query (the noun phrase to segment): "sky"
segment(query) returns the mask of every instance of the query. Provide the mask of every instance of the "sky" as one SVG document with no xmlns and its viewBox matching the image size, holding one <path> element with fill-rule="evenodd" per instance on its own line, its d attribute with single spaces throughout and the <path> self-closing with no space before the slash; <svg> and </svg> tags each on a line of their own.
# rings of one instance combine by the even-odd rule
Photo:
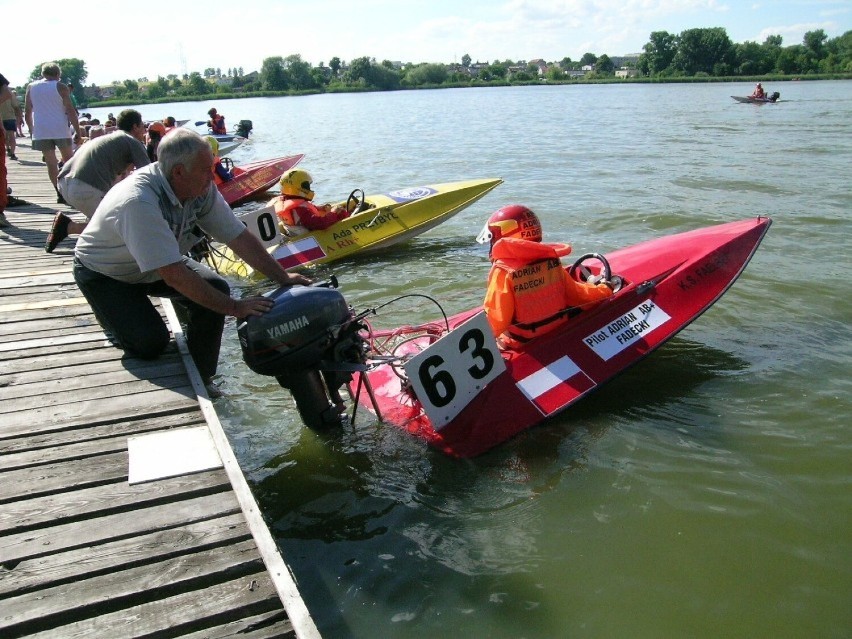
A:
<svg viewBox="0 0 852 639">
<path fill-rule="evenodd" d="M 822 28 L 830 39 L 852 29 L 852 0 L 565 0 L 314 0 L 296 3 L 289 0 L 186 0 L 182 1 L 147 0 L 139 5 L 73 5 L 64 0 L 37 0 L 35 10 L 26 10 L 19 0 L 0 0 L 0 10 L 7 21 L 0 47 L 0 70 L 13 86 L 24 85 L 33 69 L 44 62 L 64 58 L 82 58 L 88 72 L 86 84 L 106 85 L 116 81 L 203 72 L 206 68 L 260 70 L 264 58 L 297 54 L 314 66 L 336 57 L 345 62 L 365 55 L 380 61 L 454 63 L 467 54 L 475 61 L 580 59 L 586 52 L 616 56 L 640 52 L 654 30 L 678 34 L 686 29 L 724 27 L 732 42 L 763 42 L 768 35 L 782 35 L 784 46 L 800 44 L 806 32 Z M 14 24 L 24 14 L 26 26 Z"/>
</svg>

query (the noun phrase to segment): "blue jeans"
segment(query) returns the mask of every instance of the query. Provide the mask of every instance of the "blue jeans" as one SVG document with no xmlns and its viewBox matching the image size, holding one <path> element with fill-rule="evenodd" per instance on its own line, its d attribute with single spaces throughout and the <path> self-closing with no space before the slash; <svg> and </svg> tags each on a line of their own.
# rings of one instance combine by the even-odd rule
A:
<svg viewBox="0 0 852 639">
<path fill-rule="evenodd" d="M 174 301 L 179 310 L 184 310 L 185 332 L 189 350 L 203 379 L 207 382 L 216 372 L 225 317 L 188 299 L 161 280 L 153 283 L 129 284 L 91 270 L 75 258 L 73 266 L 74 279 L 91 307 L 100 325 L 115 338 L 116 343 L 128 354 L 144 359 L 156 359 L 170 343 L 170 331 L 148 296 L 165 297 Z M 185 265 L 227 296 L 231 293 L 227 281 L 213 271 L 193 260 L 186 260 Z"/>
</svg>

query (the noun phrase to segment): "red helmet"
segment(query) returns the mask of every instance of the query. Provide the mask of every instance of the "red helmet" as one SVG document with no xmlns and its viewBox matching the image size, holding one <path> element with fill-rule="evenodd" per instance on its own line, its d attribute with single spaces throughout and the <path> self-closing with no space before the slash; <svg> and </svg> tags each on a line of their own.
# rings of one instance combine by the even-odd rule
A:
<svg viewBox="0 0 852 639">
<path fill-rule="evenodd" d="M 541 243 L 543 235 L 541 223 L 533 211 L 522 205 L 510 205 L 501 208 L 491 214 L 484 227 L 475 240 L 480 243 L 490 242 L 491 247 L 499 240 L 508 237 L 515 237 Z"/>
</svg>

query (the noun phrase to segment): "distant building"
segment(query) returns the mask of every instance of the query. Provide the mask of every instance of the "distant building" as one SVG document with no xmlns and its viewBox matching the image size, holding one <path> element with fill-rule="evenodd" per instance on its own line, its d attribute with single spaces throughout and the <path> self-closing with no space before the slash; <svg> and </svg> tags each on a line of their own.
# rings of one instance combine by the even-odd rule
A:
<svg viewBox="0 0 852 639">
<path fill-rule="evenodd" d="M 539 76 L 544 76 L 548 70 L 548 66 L 545 60 L 541 59 L 535 59 L 527 63 L 536 67 L 537 67 Z"/>
<path fill-rule="evenodd" d="M 630 78 L 637 77 L 640 75 L 638 70 L 634 68 L 623 67 L 615 71 L 615 77 L 622 78 Z"/>
</svg>

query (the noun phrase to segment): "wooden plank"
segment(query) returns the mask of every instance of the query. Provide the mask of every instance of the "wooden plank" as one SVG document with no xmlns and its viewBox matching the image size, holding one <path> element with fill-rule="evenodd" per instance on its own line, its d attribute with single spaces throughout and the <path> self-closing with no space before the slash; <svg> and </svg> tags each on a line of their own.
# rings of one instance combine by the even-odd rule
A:
<svg viewBox="0 0 852 639">
<path fill-rule="evenodd" d="M 0 278 L 0 292 L 13 289 L 27 287 L 50 287 L 68 285 L 76 285 L 73 275 L 68 269 L 62 269 L 48 274 L 34 275 L 25 275 L 21 274 L 16 277 L 4 276 Z"/>
<path fill-rule="evenodd" d="M 174 379 L 185 380 L 185 369 L 182 361 L 159 361 L 153 362 L 149 361 L 142 365 L 131 368 L 115 367 L 102 373 L 82 366 L 78 370 L 76 376 L 72 374 L 62 375 L 63 368 L 29 382 L 0 387 L 0 401 L 17 410 L 24 410 L 31 407 L 33 401 L 48 405 L 66 401 L 77 396 L 84 396 L 82 390 L 99 389 L 112 395 L 125 395 L 130 382 L 157 381 L 156 387 L 174 386 Z M 0 413 L 5 411 L 0 407 Z"/>
<path fill-rule="evenodd" d="M 21 311 L 62 307 L 78 305 L 88 305 L 84 297 L 80 296 L 78 297 L 72 297 L 65 299 L 45 299 L 34 302 L 25 302 L 23 301 L 0 304 L 0 313 L 11 313 Z"/>
<path fill-rule="evenodd" d="M 102 455 L 94 458 L 80 459 L 8 471 L 0 473 L 0 504 L 17 499 L 27 498 L 32 499 L 38 496 L 95 486 L 127 479 L 128 457 L 126 450 L 115 454 Z"/>
<path fill-rule="evenodd" d="M 181 386 L 176 388 L 135 394 L 118 398 L 110 397 L 84 401 L 77 401 L 56 406 L 8 413 L 2 417 L 3 424 L 0 428 L 0 440 L 24 435 L 63 430 L 83 425 L 105 424 L 144 415 L 149 418 L 197 409 L 197 399 L 191 386 Z"/>
<path fill-rule="evenodd" d="M 122 350 L 103 343 L 94 343 L 87 342 L 86 344 L 74 345 L 64 348 L 61 354 L 57 354 L 56 349 L 35 349 L 29 353 L 22 353 L 20 357 L 12 358 L 16 353 L 6 353 L 7 359 L 0 353 L 0 361 L 2 365 L 0 369 L 0 383 L 10 383 L 11 377 L 20 373 L 41 370 L 64 368 L 71 368 L 83 364 L 106 361 L 124 362 L 143 361 L 125 355 Z M 172 356 L 176 353 L 176 348 L 169 346 L 157 362 Z M 74 351 L 75 346 L 79 348 Z"/>
<path fill-rule="evenodd" d="M 202 591 L 193 591 L 139 604 L 120 611 L 102 615 L 94 619 L 86 619 L 27 634 L 30 639 L 89 639 L 93 637 L 108 637 L 112 639 L 134 639 L 144 636 L 179 636 L 185 632 L 193 631 L 240 617 L 260 614 L 274 609 L 279 603 L 275 597 L 268 575 L 262 571 L 212 586 Z M 221 612 L 229 610 L 235 611 L 228 614 Z"/>
<path fill-rule="evenodd" d="M 64 443 L 58 437 L 50 447 L 33 450 L 25 450 L 2 455 L 0 459 L 0 473 L 20 469 L 48 464 L 81 459 L 127 450 L 127 436 L 113 437 L 86 440 L 81 442 Z M 0 520 L 4 514 L 0 512 Z M 159 425 L 156 430 L 160 430 Z"/>
<path fill-rule="evenodd" d="M 37 277 L 46 275 L 50 275 L 68 272 L 71 260 L 50 267 L 41 268 L 29 271 L 16 269 L 11 274 L 0 269 L 0 286 L 5 286 L 5 281 L 7 278 L 28 277 Z M 28 252 L 25 257 L 21 257 L 21 261 L 25 262 L 32 263 L 32 255 Z M 6 265 L 9 261 L 4 261 Z"/>
<path fill-rule="evenodd" d="M 84 357 L 70 364 L 62 358 L 57 362 L 57 358 L 45 358 L 48 362 L 53 363 L 55 367 L 43 366 L 32 366 L 25 370 L 6 375 L 0 374 L 0 388 L 13 387 L 19 387 L 19 392 L 26 394 L 31 394 L 26 388 L 31 390 L 45 382 L 56 379 L 62 380 L 62 390 L 66 389 L 65 382 L 71 378 L 77 376 L 85 377 L 107 373 L 116 373 L 127 372 L 142 377 L 151 375 L 151 370 L 155 370 L 160 367 L 170 367 L 177 362 L 183 370 L 183 363 L 173 354 L 167 354 L 155 360 L 144 360 L 133 358 L 122 358 L 116 357 L 105 359 L 101 356 L 90 358 L 94 361 L 87 362 Z"/>
<path fill-rule="evenodd" d="M 43 627 L 47 624 L 54 624 L 62 618 L 90 616 L 92 612 L 122 610 L 139 602 L 161 598 L 164 591 L 172 593 L 197 588 L 205 582 L 236 578 L 248 574 L 255 580 L 257 572 L 263 567 L 253 541 L 244 541 L 231 545 L 212 548 L 188 555 L 181 555 L 155 563 L 127 569 L 117 573 L 109 573 L 8 598 L 4 602 L 5 613 L 0 618 L 0 632 L 15 632 L 18 628 L 36 625 Z M 218 610 L 218 602 L 207 603 L 207 607 Z"/>
<path fill-rule="evenodd" d="M 55 366 L 62 366 L 69 354 L 84 351 L 92 351 L 103 350 L 106 355 L 121 357 L 124 352 L 105 341 L 89 341 L 64 345 L 61 349 L 51 346 L 4 352 L 0 351 L 0 361 L 2 365 L 0 371 L 5 372 L 15 370 L 33 370 L 30 362 L 36 358 L 42 358 L 53 361 Z M 27 360 L 20 364 L 15 364 L 14 360 Z"/>
<path fill-rule="evenodd" d="M 23 560 L 121 539 L 133 535 L 145 534 L 156 531 L 232 514 L 239 513 L 239 505 L 233 493 L 227 492 L 146 508 L 139 508 L 131 518 L 125 513 L 121 513 L 0 537 L 0 563 L 14 563 Z"/>
<path fill-rule="evenodd" d="M 282 611 L 271 611 L 265 613 L 225 623 L 216 627 L 212 627 L 182 635 L 182 639 L 280 639 L 284 637 L 291 637 L 295 639 L 296 635 L 291 622 Z"/>
<path fill-rule="evenodd" d="M 105 515 L 127 510 L 132 507 L 146 507 L 183 497 L 190 497 L 224 491 L 230 488 L 226 475 L 220 469 L 172 477 L 147 484 L 128 485 L 125 481 L 62 492 L 5 504 L 0 512 L 0 534 L 12 534 L 38 526 L 55 525 L 78 519 L 86 518 L 92 514 Z"/>
<path fill-rule="evenodd" d="M 63 451 L 70 445 L 77 443 L 96 443 L 103 438 L 113 438 L 119 436 L 124 440 L 128 436 L 175 427 L 193 426 L 205 422 L 202 415 L 196 410 L 151 417 L 138 414 L 135 418 L 98 425 L 83 424 L 73 428 L 39 434 L 27 434 L 12 439 L 0 440 L 0 459 L 4 465 L 10 459 L 8 469 L 33 465 L 25 458 L 16 458 L 15 455 L 41 456 L 44 462 L 56 461 L 63 458 Z"/>
<path fill-rule="evenodd" d="M 24 396 L 15 398 L 11 401 L 6 401 L 0 404 L 0 414 L 7 414 L 39 408 L 46 409 L 59 405 L 66 406 L 69 402 L 88 401 L 99 399 L 105 399 L 124 398 L 135 393 L 143 393 L 160 388 L 170 389 L 185 385 L 186 379 L 184 372 L 175 372 L 173 368 L 169 373 L 162 371 L 162 377 L 157 376 L 150 379 L 136 378 L 132 375 L 126 375 L 120 376 L 132 381 L 124 381 L 120 380 L 116 383 L 98 386 L 90 386 L 85 384 L 85 380 L 78 380 L 73 388 L 66 393 L 59 390 L 53 393 L 39 396 Z"/>
<path fill-rule="evenodd" d="M 49 337 L 30 339 L 26 339 L 0 343 L 0 353 L 27 350 L 25 349 L 51 348 L 56 350 L 58 354 L 66 345 L 75 344 L 97 343 L 105 341 L 105 336 L 102 330 L 94 333 L 76 334 L 61 334 Z"/>
<path fill-rule="evenodd" d="M 67 325 L 61 325 L 40 329 L 36 327 L 25 325 L 20 325 L 16 327 L 8 324 L 0 325 L 0 343 L 12 342 L 16 340 L 28 340 L 47 339 L 59 334 L 63 335 L 68 334 L 83 335 L 96 333 L 103 340 L 104 336 L 103 330 L 92 317 L 90 322 L 68 322 Z M 10 329 L 18 328 L 13 334 Z M 3 331 L 4 326 L 8 331 Z"/>
<path fill-rule="evenodd" d="M 250 533 L 243 517 L 238 513 L 121 539 L 92 546 L 22 561 L 10 569 L 6 570 L 0 584 L 0 606 L 4 596 L 17 595 L 44 587 L 66 583 L 108 572 L 117 572 L 127 566 L 134 566 L 221 545 L 250 539 Z"/>
</svg>

